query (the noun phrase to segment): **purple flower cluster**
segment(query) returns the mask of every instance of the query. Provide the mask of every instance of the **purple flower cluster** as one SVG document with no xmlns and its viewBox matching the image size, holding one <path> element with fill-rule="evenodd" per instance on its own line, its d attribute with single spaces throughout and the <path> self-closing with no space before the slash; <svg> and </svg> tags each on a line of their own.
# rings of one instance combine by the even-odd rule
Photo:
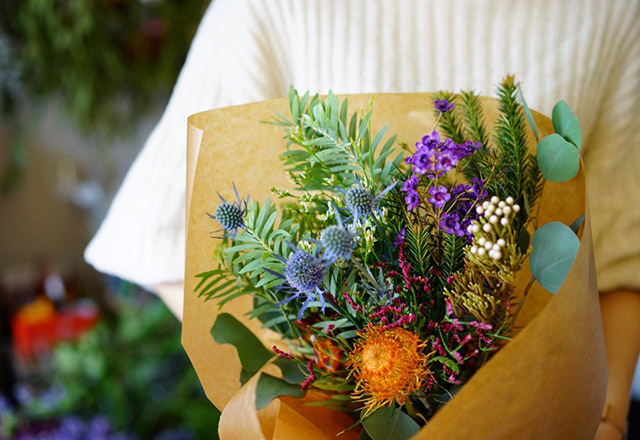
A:
<svg viewBox="0 0 640 440">
<path fill-rule="evenodd" d="M 445 139 L 441 141 L 438 131 L 433 131 L 432 133 L 423 137 L 416 145 L 417 151 L 411 156 L 405 159 L 405 163 L 413 165 L 412 169 L 413 173 L 430 177 L 438 177 L 451 170 L 463 159 L 481 148 L 481 144 L 477 142 L 467 141 L 462 144 L 456 144 L 450 139 Z"/>
<path fill-rule="evenodd" d="M 441 140 L 439 133 L 435 131 L 425 136 L 416 144 L 416 151 L 412 156 L 405 158 L 405 163 L 411 164 L 413 173 L 409 179 L 402 183 L 402 191 L 406 193 L 405 202 L 409 210 L 415 209 L 421 200 L 417 188 L 421 176 L 425 175 L 430 178 L 436 178 L 453 169 L 463 159 L 480 149 L 482 145 L 478 142 L 467 141 L 461 144 L 456 144 L 450 139 Z M 451 197 L 444 186 L 430 188 L 429 193 L 431 197 L 427 200 L 437 208 L 441 208 Z"/>
<path fill-rule="evenodd" d="M 474 178 L 472 184 L 468 185 L 462 184 L 456 185 L 452 188 L 451 193 L 454 205 L 452 210 L 443 214 L 440 223 L 440 228 L 450 234 L 455 234 L 460 237 L 465 236 L 469 239 L 473 239 L 473 235 L 467 230 L 472 221 L 477 219 L 479 216 L 474 208 L 487 196 L 487 192 L 483 189 L 484 183 L 481 179 Z"/>
</svg>

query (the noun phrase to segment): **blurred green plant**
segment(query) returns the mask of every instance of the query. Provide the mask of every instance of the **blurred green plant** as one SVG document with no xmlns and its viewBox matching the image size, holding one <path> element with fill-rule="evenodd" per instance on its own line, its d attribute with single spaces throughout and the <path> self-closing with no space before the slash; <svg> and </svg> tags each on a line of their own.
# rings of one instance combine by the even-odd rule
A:
<svg viewBox="0 0 640 440">
<path fill-rule="evenodd" d="M 141 438 L 152 438 L 159 433 L 171 429 L 188 429 L 199 439 L 217 438 L 218 411 L 206 398 L 195 373 L 180 343 L 180 325 L 162 302 L 154 298 L 141 304 L 125 299 L 118 311 L 117 319 L 111 323 L 104 321 L 82 337 L 79 342 L 62 344 L 55 350 L 53 366 L 56 383 L 63 384 L 65 391 L 56 409 L 59 414 L 72 414 L 87 418 L 99 413 L 107 416 L 115 430 L 130 432 Z"/>
<path fill-rule="evenodd" d="M 127 0 L 3 0 L 0 9 L 0 29 L 10 41 L 16 52 L 17 61 L 22 65 L 21 81 L 30 95 L 41 96 L 60 94 L 81 127 L 92 132 L 98 128 L 114 130 L 130 124 L 155 94 L 170 91 L 175 81 L 198 23 L 207 4 L 208 0 L 184 0 L 180 1 L 162 0 L 135 1 Z"/>
<path fill-rule="evenodd" d="M 24 135 L 32 109 L 25 111 L 26 104 L 39 98 L 60 97 L 64 108 L 73 118 L 82 132 L 105 137 L 121 136 L 131 131 L 138 119 L 155 99 L 164 99 L 173 87 L 200 19 L 210 0 L 1 0 L 0 5 L 0 116 L 9 130 L 7 162 L 0 174 L 0 192 L 7 194 L 18 182 L 27 165 Z"/>
</svg>

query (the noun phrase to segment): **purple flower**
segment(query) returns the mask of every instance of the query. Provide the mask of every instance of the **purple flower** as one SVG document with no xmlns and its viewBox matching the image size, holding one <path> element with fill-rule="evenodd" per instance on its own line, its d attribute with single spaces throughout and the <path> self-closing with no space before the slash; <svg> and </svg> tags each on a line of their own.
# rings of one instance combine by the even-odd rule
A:
<svg viewBox="0 0 640 440">
<path fill-rule="evenodd" d="M 416 175 L 412 175 L 409 179 L 404 182 L 402 186 L 402 191 L 407 192 L 411 190 L 415 190 L 417 186 L 418 182 L 418 176 Z"/>
<path fill-rule="evenodd" d="M 446 113 L 454 108 L 454 104 L 445 99 L 441 99 L 443 100 L 435 100 L 435 108 L 442 113 Z"/>
<path fill-rule="evenodd" d="M 421 140 L 416 143 L 416 148 L 419 149 L 424 146 L 428 151 L 433 152 L 440 143 L 440 137 L 438 132 L 434 130 L 431 134 L 423 136 Z"/>
<path fill-rule="evenodd" d="M 406 232 L 406 230 L 405 228 L 401 228 L 401 230 L 396 234 L 395 239 L 392 243 L 392 245 L 397 246 L 399 246 L 404 240 Z"/>
<path fill-rule="evenodd" d="M 445 186 L 436 186 L 429 188 L 428 193 L 432 196 L 428 200 L 434 207 L 439 209 L 443 207 L 448 200 L 450 200 L 451 196 Z"/>
<path fill-rule="evenodd" d="M 446 233 L 453 234 L 456 230 L 458 226 L 458 220 L 457 215 L 453 214 L 443 213 L 440 223 L 440 228 L 444 230 Z"/>
<path fill-rule="evenodd" d="M 487 195 L 487 191 L 483 189 L 484 185 L 484 182 L 476 177 L 473 178 L 473 183 L 470 187 L 470 192 L 473 198 L 477 201 L 484 199 Z"/>
<path fill-rule="evenodd" d="M 444 152 L 436 156 L 436 160 L 435 171 L 440 172 L 446 172 L 454 168 L 458 162 L 458 158 L 454 155 L 453 155 L 448 152 Z"/>
<path fill-rule="evenodd" d="M 430 170 L 431 160 L 433 153 L 423 146 L 421 149 L 416 152 L 413 156 L 413 171 L 414 173 L 422 175 L 426 173 Z"/>
<path fill-rule="evenodd" d="M 481 149 L 483 145 L 479 142 L 474 142 L 470 140 L 466 140 L 464 144 L 457 145 L 457 155 L 459 159 L 462 159 Z"/>
<path fill-rule="evenodd" d="M 405 198 L 405 202 L 407 205 L 408 210 L 412 210 L 418 205 L 420 201 L 419 194 L 414 190 L 410 190 L 407 194 Z"/>
</svg>

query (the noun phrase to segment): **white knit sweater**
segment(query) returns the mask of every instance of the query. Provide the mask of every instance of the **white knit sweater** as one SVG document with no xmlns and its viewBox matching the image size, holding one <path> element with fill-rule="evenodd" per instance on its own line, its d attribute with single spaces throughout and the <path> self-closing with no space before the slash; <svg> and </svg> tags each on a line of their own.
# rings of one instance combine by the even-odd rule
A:
<svg viewBox="0 0 640 440">
<path fill-rule="evenodd" d="M 624 286 L 640 288 L 640 176 L 636 169 L 640 164 L 640 1 L 634 0 L 214 0 L 203 19 L 165 113 L 130 170 L 104 222 L 86 250 L 85 258 L 99 270 L 148 286 L 184 278 L 184 228 L 186 119 L 189 115 L 202 110 L 284 96 L 290 83 L 300 90 L 324 93 L 401 92 L 472 89 L 492 96 L 495 84 L 507 73 L 516 73 L 530 106 L 548 115 L 557 100 L 564 98 L 576 112 L 581 122 L 599 279 L 601 290 Z"/>
</svg>

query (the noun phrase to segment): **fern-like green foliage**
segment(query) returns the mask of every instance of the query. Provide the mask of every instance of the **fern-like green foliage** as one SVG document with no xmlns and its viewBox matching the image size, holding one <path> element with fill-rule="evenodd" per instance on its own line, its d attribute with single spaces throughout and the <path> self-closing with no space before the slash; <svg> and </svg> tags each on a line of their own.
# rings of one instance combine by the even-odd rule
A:
<svg viewBox="0 0 640 440">
<path fill-rule="evenodd" d="M 402 152 L 392 157 L 395 152 L 395 135 L 383 143 L 386 127 L 374 135 L 371 130 L 372 108 L 360 118 L 357 112 L 348 117 L 348 102 L 346 98 L 340 103 L 337 97 L 330 92 L 326 98 L 310 97 L 308 91 L 301 98 L 292 86 L 289 93 L 289 103 L 291 114 L 291 120 L 279 114 L 272 123 L 282 126 L 287 130 L 287 150 L 281 157 L 292 179 L 300 189 L 305 191 L 334 190 L 336 186 L 349 187 L 355 184 L 356 175 L 375 191 L 385 187 L 392 182 L 402 160 Z"/>
<path fill-rule="evenodd" d="M 283 280 L 265 269 L 282 272 L 284 263 L 277 256 L 286 259 L 290 252 L 289 243 L 297 243 L 298 227 L 291 218 L 283 219 L 278 224 L 278 211 L 268 198 L 261 207 L 255 200 L 250 204 L 245 214 L 244 230 L 236 236 L 234 246 L 224 249 L 225 258 L 216 269 L 196 275 L 200 280 L 194 291 L 207 300 L 217 298 L 221 306 L 232 299 L 248 293 L 259 295 L 271 303 L 271 308 L 277 300 L 274 296 L 273 288 L 282 284 Z"/>
<path fill-rule="evenodd" d="M 414 228 L 407 228 L 405 234 L 405 256 L 416 276 L 420 276 L 425 277 L 429 275 L 434 265 L 432 252 L 434 247 L 434 239 L 430 225 L 424 225 Z"/>
<path fill-rule="evenodd" d="M 479 178 L 484 181 L 490 180 L 492 175 L 495 171 L 495 154 L 490 144 L 490 140 L 483 113 L 481 102 L 478 95 L 472 91 L 463 91 L 460 95 L 460 103 L 459 110 L 462 115 L 464 123 L 464 130 L 467 138 L 482 145 L 480 149 L 465 159 L 467 162 L 462 164 L 463 173 L 470 182 L 474 177 Z"/>
<path fill-rule="evenodd" d="M 513 196 L 517 202 L 526 208 L 520 212 L 516 219 L 519 229 L 523 228 L 531 214 L 531 208 L 535 203 L 543 185 L 543 181 L 534 155 L 530 154 L 526 130 L 527 122 L 522 105 L 517 101 L 518 85 L 513 75 L 509 75 L 498 85 L 498 95 L 500 102 L 500 117 L 497 122 L 494 139 L 497 148 L 498 158 L 497 167 L 502 172 L 502 177 L 493 181 L 491 188 L 495 194 L 502 198 Z"/>
</svg>

